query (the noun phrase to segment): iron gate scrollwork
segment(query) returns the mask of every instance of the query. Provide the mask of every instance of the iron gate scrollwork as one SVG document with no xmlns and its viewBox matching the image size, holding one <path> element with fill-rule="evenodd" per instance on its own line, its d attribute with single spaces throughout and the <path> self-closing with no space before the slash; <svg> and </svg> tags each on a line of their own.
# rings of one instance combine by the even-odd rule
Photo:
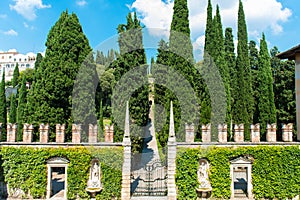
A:
<svg viewBox="0 0 300 200">
<path fill-rule="evenodd" d="M 164 164 L 164 163 L 159 160 L 154 160 L 153 162 L 149 163 L 143 168 L 135 171 L 131 173 L 131 192 L 132 196 L 166 196 L 167 194 L 167 168 Z"/>
</svg>

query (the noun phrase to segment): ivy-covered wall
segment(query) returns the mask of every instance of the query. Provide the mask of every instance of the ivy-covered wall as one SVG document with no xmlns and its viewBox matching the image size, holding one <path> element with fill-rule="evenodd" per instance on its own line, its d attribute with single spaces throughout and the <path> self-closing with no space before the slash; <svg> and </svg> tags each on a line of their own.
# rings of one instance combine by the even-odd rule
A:
<svg viewBox="0 0 300 200">
<path fill-rule="evenodd" d="M 90 197 L 85 190 L 89 174 L 90 163 L 92 158 L 98 158 L 101 163 L 102 179 L 103 189 L 101 193 L 96 196 L 96 199 L 120 199 L 121 193 L 122 166 L 123 158 L 123 148 L 101 148 L 99 149 L 83 147 L 65 148 L 28 148 L 22 147 L 18 148 L 12 147 L 2 147 L 0 152 L 3 172 L 5 181 L 8 184 L 10 188 L 21 188 L 26 194 L 30 194 L 34 198 L 45 198 L 46 194 L 47 178 L 47 170 L 46 161 L 53 157 L 63 157 L 69 160 L 67 182 L 68 180 L 68 199 L 77 199 L 75 198 L 86 199 Z"/>
<path fill-rule="evenodd" d="M 199 165 L 198 160 L 204 157 L 210 162 L 210 181 L 213 189 L 212 194 L 213 198 L 229 199 L 231 194 L 230 189 L 231 180 L 230 179 L 230 160 L 231 160 L 240 156 L 252 156 L 254 160 L 252 167 L 252 175 L 253 193 L 256 199 L 282 199 L 295 197 L 295 196 L 300 194 L 300 151 L 299 146 L 257 146 L 255 147 L 242 147 L 238 148 L 228 147 L 213 147 L 205 149 L 201 148 L 192 149 L 186 148 L 179 148 L 176 163 L 177 167 L 176 172 L 176 184 L 178 188 L 178 199 L 196 199 L 196 188 L 199 186 L 197 180 L 197 170 Z"/>
</svg>

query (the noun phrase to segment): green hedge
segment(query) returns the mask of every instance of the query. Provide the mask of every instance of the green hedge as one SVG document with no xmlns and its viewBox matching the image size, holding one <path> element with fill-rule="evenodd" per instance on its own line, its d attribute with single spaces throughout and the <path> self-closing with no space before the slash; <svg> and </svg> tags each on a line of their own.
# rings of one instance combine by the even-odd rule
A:
<svg viewBox="0 0 300 200">
<path fill-rule="evenodd" d="M 177 155 L 176 184 L 178 188 L 178 199 L 196 199 L 197 177 L 198 162 L 200 158 L 206 158 L 210 164 L 210 181 L 213 189 L 212 194 L 214 198 L 230 199 L 230 160 L 242 156 L 249 155 L 253 157 L 254 161 L 252 167 L 252 175 L 253 193 L 256 199 L 282 199 L 295 197 L 295 196 L 300 194 L 300 151 L 299 146 L 258 146 L 256 147 L 242 147 L 238 148 L 220 147 L 213 147 L 206 149 L 196 149 L 180 148 Z"/>
<path fill-rule="evenodd" d="M 78 197 L 82 199 L 90 198 L 88 194 L 85 190 L 89 174 L 90 163 L 92 158 L 98 158 L 101 163 L 102 177 L 103 191 L 95 197 L 98 199 L 111 199 L 115 198 L 120 199 L 121 193 L 121 180 L 122 176 L 121 172 L 123 157 L 123 148 L 104 148 L 98 149 L 81 147 L 67 148 L 26 148 L 22 147 L 18 148 L 10 147 L 1 148 L 2 165 L 5 182 L 9 184 L 10 188 L 20 188 L 27 194 L 29 193 L 34 198 L 45 198 L 46 194 L 47 174 L 46 161 L 53 157 L 63 157 L 69 160 L 70 162 L 68 166 L 68 194 L 67 192 L 68 199 L 75 199 Z"/>
</svg>

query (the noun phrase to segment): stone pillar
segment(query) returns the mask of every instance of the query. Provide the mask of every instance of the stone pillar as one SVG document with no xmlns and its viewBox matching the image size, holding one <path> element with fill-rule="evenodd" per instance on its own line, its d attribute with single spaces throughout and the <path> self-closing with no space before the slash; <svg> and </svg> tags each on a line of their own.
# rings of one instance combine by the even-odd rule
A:
<svg viewBox="0 0 300 200">
<path fill-rule="evenodd" d="M 218 141 L 221 143 L 226 143 L 227 141 L 227 124 L 219 124 L 218 127 Z"/>
<path fill-rule="evenodd" d="M 176 170 L 176 152 L 177 148 L 175 132 L 174 124 L 173 107 L 172 101 L 171 100 L 170 111 L 170 122 L 169 129 L 168 148 L 168 152 L 167 163 L 168 161 L 167 168 L 167 175 L 168 179 L 167 180 L 168 196 L 168 200 L 176 200 L 177 198 L 176 184 L 175 180 Z"/>
<path fill-rule="evenodd" d="M 240 125 L 235 124 L 234 129 L 234 142 L 244 142 L 244 124 L 240 124 Z"/>
<path fill-rule="evenodd" d="M 269 125 L 271 124 L 267 124 L 267 129 L 266 138 L 267 142 L 276 142 L 276 123 L 272 123 L 274 124 Z"/>
<path fill-rule="evenodd" d="M 29 124 L 25 123 L 23 127 L 23 142 L 27 143 L 31 143 L 33 138 L 33 131 L 34 129 L 32 124 Z"/>
<path fill-rule="evenodd" d="M 49 124 L 44 125 L 43 122 L 42 125 L 41 123 L 39 127 L 40 135 L 40 143 L 48 143 L 49 135 Z"/>
<path fill-rule="evenodd" d="M 81 142 L 81 133 L 82 129 L 81 124 L 72 124 L 72 143 L 73 143 L 77 144 Z"/>
<path fill-rule="evenodd" d="M 282 140 L 285 142 L 292 142 L 293 140 L 293 124 L 291 123 L 287 124 L 288 125 L 284 124 L 283 123 L 282 130 Z"/>
<path fill-rule="evenodd" d="M 56 143 L 64 143 L 65 141 L 65 124 L 56 124 Z"/>
<path fill-rule="evenodd" d="M 254 125 L 252 125 L 250 126 L 251 132 L 250 138 L 251 142 L 260 142 L 260 124 L 258 123 Z"/>
<path fill-rule="evenodd" d="M 193 123 L 189 125 L 190 124 L 185 123 L 185 142 L 190 143 L 194 142 L 195 135 L 194 132 L 194 125 Z"/>
<path fill-rule="evenodd" d="M 7 142 L 16 142 L 17 136 L 17 125 L 15 124 L 7 123 Z"/>
<path fill-rule="evenodd" d="M 298 53 L 295 53 L 295 81 L 296 99 L 296 113 L 297 131 L 297 140 L 300 141 L 300 52 L 296 52 Z"/>
<path fill-rule="evenodd" d="M 207 143 L 211 142 L 211 124 L 206 124 L 208 125 L 202 125 L 202 141 L 203 143 Z"/>
<path fill-rule="evenodd" d="M 89 124 L 89 128 L 88 141 L 90 143 L 97 143 L 98 130 L 98 126 L 97 125 Z"/>
<path fill-rule="evenodd" d="M 114 127 L 113 123 L 110 127 L 110 125 L 105 125 L 105 132 L 104 136 L 105 138 L 105 142 L 111 142 L 112 144 L 114 137 Z"/>
<path fill-rule="evenodd" d="M 126 109 L 125 126 L 125 130 L 123 140 L 124 156 L 124 160 L 122 168 L 122 180 L 121 199 L 124 200 L 130 200 L 131 180 L 131 144 L 129 123 L 129 109 L 128 100 L 127 103 Z"/>
</svg>

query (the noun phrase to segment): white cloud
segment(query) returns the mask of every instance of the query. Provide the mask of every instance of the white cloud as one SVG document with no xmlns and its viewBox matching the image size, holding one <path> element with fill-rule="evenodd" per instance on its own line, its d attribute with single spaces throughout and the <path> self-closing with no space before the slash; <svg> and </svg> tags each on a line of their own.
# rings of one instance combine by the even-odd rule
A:
<svg viewBox="0 0 300 200">
<path fill-rule="evenodd" d="M 248 31 L 252 32 L 256 31 L 261 32 L 265 31 L 269 28 L 275 35 L 283 31 L 282 23 L 286 22 L 292 14 L 291 10 L 283 7 L 281 3 L 277 0 L 263 0 L 263 4 L 261 0 L 243 0 L 243 4 L 247 22 Z M 154 28 L 169 29 L 172 18 L 173 6 L 173 0 L 135 0 L 131 6 L 128 6 L 132 9 L 135 9 L 142 23 L 149 28 Z M 192 34 L 192 38 L 197 38 L 205 32 L 207 0 L 188 0 L 189 11 L 190 13 L 189 17 L 191 30 Z M 224 29 L 228 26 L 232 27 L 236 32 L 238 7 L 238 0 L 228 0 L 224 1 L 216 0 L 212 0 L 213 7 L 215 13 L 215 5 L 219 3 Z"/>
<path fill-rule="evenodd" d="M 34 26 L 31 26 L 29 25 L 25 22 L 23 22 L 24 27 L 28 29 L 33 30 L 35 29 Z"/>
<path fill-rule="evenodd" d="M 131 9 L 135 9 L 142 23 L 148 28 L 155 28 L 156 31 L 151 32 L 151 34 L 157 36 L 164 35 L 168 35 L 168 31 L 170 28 L 170 24 L 172 19 L 173 7 L 173 2 L 170 0 L 163 1 L 159 0 L 137 0 L 130 6 L 128 7 Z"/>
<path fill-rule="evenodd" d="M 17 36 L 18 34 L 15 30 L 11 29 L 7 31 L 2 32 L 6 35 L 13 36 Z"/>
<path fill-rule="evenodd" d="M 36 14 L 36 10 L 39 9 L 49 8 L 52 6 L 50 5 L 44 5 L 42 1 L 43 0 L 13 0 L 15 3 L 15 5 L 9 5 L 11 10 L 14 10 L 25 18 L 29 20 L 33 20 L 36 19 L 37 15 Z"/>
<path fill-rule="evenodd" d="M 6 19 L 7 17 L 7 15 L 5 14 L 0 14 L 0 18 L 2 19 Z"/>
<path fill-rule="evenodd" d="M 84 6 L 88 3 L 84 0 L 77 0 L 76 3 L 78 6 Z"/>
</svg>

